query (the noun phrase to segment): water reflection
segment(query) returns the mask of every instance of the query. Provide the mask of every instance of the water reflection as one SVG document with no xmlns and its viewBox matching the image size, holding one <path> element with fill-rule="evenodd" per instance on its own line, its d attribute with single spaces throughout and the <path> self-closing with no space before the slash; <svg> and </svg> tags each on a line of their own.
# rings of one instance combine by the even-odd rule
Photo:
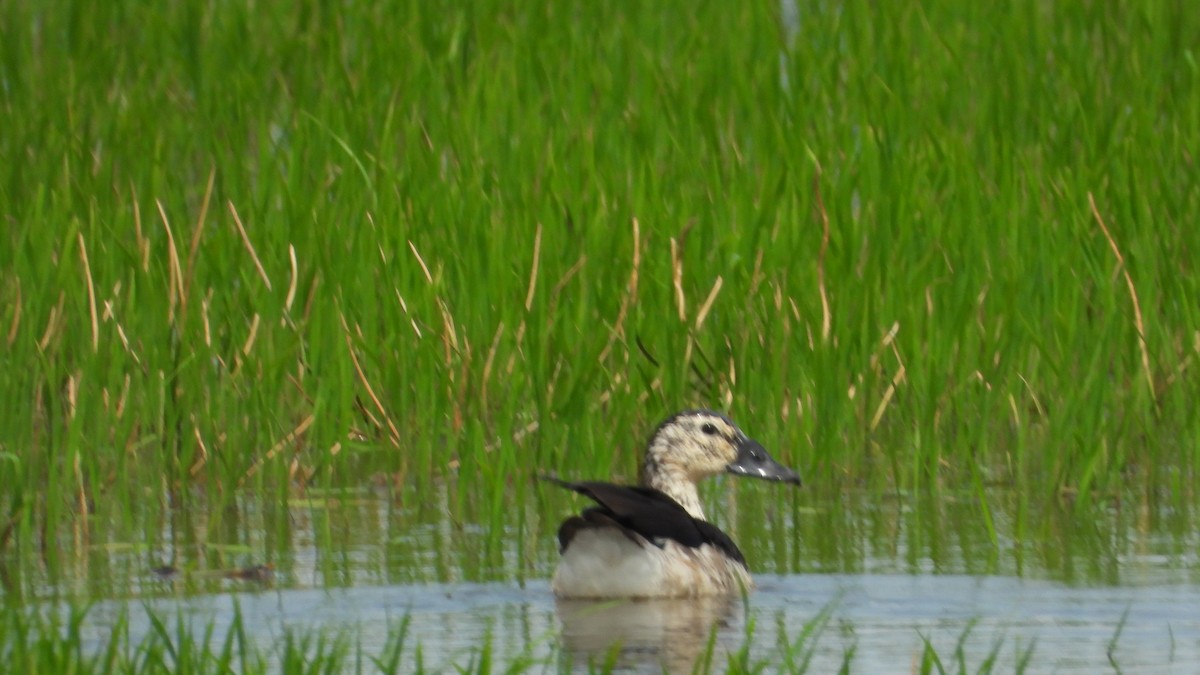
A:
<svg viewBox="0 0 1200 675">
<path fill-rule="evenodd" d="M 608 663 L 612 658 L 612 664 L 621 669 L 632 669 L 649 665 L 655 671 L 690 672 L 712 638 L 726 644 L 733 636 L 729 629 L 741 616 L 742 598 L 738 596 L 685 599 L 655 599 L 598 601 L 557 599 L 556 612 L 561 625 L 561 643 L 577 665 Z"/>
<path fill-rule="evenodd" d="M 928 643 L 949 671 L 977 672 L 989 662 L 994 672 L 1018 671 L 1024 662 L 1030 672 L 1194 672 L 1200 656 L 1200 587 L 1151 579 L 1123 587 L 1075 587 L 1058 582 L 982 576 L 856 574 L 852 575 L 761 575 L 746 605 L 699 602 L 562 603 L 555 600 L 546 581 L 527 585 L 462 583 L 326 589 L 279 589 L 166 598 L 142 602 L 97 602 L 81 630 L 92 648 L 102 650 L 116 625 L 126 620 L 133 645 L 153 632 L 146 610 L 160 617 L 184 616 L 197 634 L 211 626 L 216 637 L 225 635 L 237 605 L 247 637 L 265 652 L 278 654 L 278 641 L 288 633 L 351 635 L 365 656 L 375 656 L 407 624 L 408 648 L 402 656 L 401 672 L 413 672 L 419 663 L 430 672 L 454 672 L 479 663 L 482 646 L 487 644 L 493 664 L 539 664 L 531 672 L 587 672 L 610 661 L 622 672 L 690 672 L 713 630 L 712 670 L 723 671 L 733 654 L 747 653 L 746 663 L 759 665 L 765 672 L 783 671 L 808 658 L 810 673 L 837 672 L 849 658 L 852 673 L 916 672 Z M 790 660 L 780 652 L 784 643 L 795 645 Z"/>
<path fill-rule="evenodd" d="M 474 492 L 449 483 L 409 494 L 361 490 L 315 495 L 286 503 L 240 494 L 229 504 L 190 504 L 165 513 L 105 514 L 103 503 L 72 537 L 47 542 L 40 556 L 0 558 L 6 597 L 31 604 L 47 598 L 73 597 L 98 603 L 89 625 L 101 641 L 121 611 L 180 611 L 222 631 L 236 602 L 266 644 L 290 628 L 352 632 L 370 655 L 404 617 L 411 617 L 412 644 L 421 644 L 430 670 L 453 670 L 489 639 L 496 663 L 526 657 L 571 669 L 608 661 L 630 670 L 687 672 L 714 635 L 713 664 L 721 668 L 729 652 L 746 648 L 765 663 L 777 665 L 779 640 L 795 640 L 804 626 L 831 606 L 829 629 L 815 639 L 812 672 L 836 671 L 851 651 L 856 672 L 908 670 L 929 638 L 942 655 L 955 653 L 964 631 L 973 631 L 961 648 L 974 671 L 1003 639 L 1000 664 L 1019 664 L 1021 650 L 1034 644 L 1034 669 L 1089 672 L 1111 668 L 1106 649 L 1116 638 L 1118 663 L 1127 668 L 1200 663 L 1200 533 L 1189 505 L 1137 495 L 1084 510 L 1036 503 L 1014 490 L 988 491 L 986 514 L 975 493 L 888 494 L 873 491 L 820 493 L 818 488 L 787 495 L 738 487 L 713 492 L 726 502 L 713 509 L 750 559 L 758 587 L 743 607 L 741 600 L 578 604 L 555 602 L 547 584 L 558 558 L 553 528 L 574 505 L 554 491 L 497 510 Z M 253 572 L 273 565 L 273 583 L 259 584 Z M 750 624 L 755 627 L 753 645 L 742 644 Z"/>
</svg>

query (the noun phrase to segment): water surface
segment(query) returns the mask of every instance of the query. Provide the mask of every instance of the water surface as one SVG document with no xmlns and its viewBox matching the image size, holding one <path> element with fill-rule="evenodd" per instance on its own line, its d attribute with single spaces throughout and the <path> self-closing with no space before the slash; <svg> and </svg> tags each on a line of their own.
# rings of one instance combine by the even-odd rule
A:
<svg viewBox="0 0 1200 675">
<path fill-rule="evenodd" d="M 994 655 L 999 672 L 1010 672 L 1026 657 L 1037 671 L 1100 673 L 1117 666 L 1125 672 L 1193 672 L 1200 661 L 1200 588 L 1148 579 L 1146 584 L 1117 587 L 1076 587 L 1049 581 L 955 575 L 816 574 L 759 577 L 759 589 L 745 601 L 564 603 L 556 601 L 544 580 L 521 586 L 502 583 L 429 584 L 331 589 L 293 588 L 157 599 L 146 606 L 155 611 L 191 615 L 198 625 L 215 621 L 220 636 L 232 617 L 235 601 L 251 634 L 267 648 L 288 630 L 353 634 L 367 654 L 380 654 L 389 634 L 399 631 L 406 615 L 409 644 L 421 644 L 424 666 L 440 672 L 468 662 L 487 638 L 501 663 L 527 657 L 539 662 L 534 671 L 569 669 L 605 657 L 614 641 L 621 641 L 617 664 L 629 672 L 685 671 L 706 648 L 711 628 L 715 626 L 717 663 L 746 644 L 747 621 L 754 623 L 751 658 L 783 666 L 777 640 L 796 640 L 804 624 L 829 611 L 828 619 L 811 641 L 811 672 L 834 672 L 852 651 L 854 672 L 911 672 L 920 663 L 925 640 L 929 640 L 945 664 L 953 664 L 958 647 L 972 672 Z M 133 609 L 133 632 L 148 631 L 141 605 L 111 602 L 96 606 L 88 626 L 98 645 L 121 610 Z M 406 652 L 406 665 L 414 667 L 415 650 Z"/>
<path fill-rule="evenodd" d="M 572 670 L 611 656 L 624 672 L 684 671 L 711 646 L 714 664 L 742 651 L 750 661 L 788 669 L 808 657 L 811 672 L 833 672 L 849 657 L 854 672 L 910 672 L 919 668 L 927 642 L 949 670 L 977 670 L 992 659 L 1001 673 L 1027 662 L 1034 672 L 1193 672 L 1200 661 L 1200 539 L 1171 508 L 1114 504 L 1083 514 L 1067 509 L 1031 510 L 1001 491 L 991 498 L 994 540 L 970 496 L 918 497 L 805 493 L 782 503 L 770 489 L 722 493 L 711 510 L 738 539 L 754 569 L 759 588 L 745 600 L 574 603 L 555 601 L 547 583 L 557 558 L 553 533 L 559 515 L 579 506 L 570 496 L 548 491 L 545 501 L 505 515 L 499 525 L 487 525 L 446 486 L 424 502 L 362 490 L 296 501 L 275 511 L 246 496 L 219 510 L 195 508 L 160 520 L 93 519 L 75 547 L 52 565 L 9 564 L 8 587 L 35 607 L 82 599 L 97 600 L 84 628 L 99 647 L 122 612 L 129 612 L 133 637 L 149 633 L 146 611 L 190 617 L 197 628 L 212 623 L 221 636 L 239 607 L 247 632 L 269 653 L 287 631 L 348 636 L 368 655 L 375 655 L 406 625 L 406 667 L 415 667 L 419 643 L 421 664 L 437 672 L 467 665 L 486 641 L 498 663 L 531 663 L 534 671 Z M 228 572 L 265 562 L 275 567 L 266 583 L 229 578 Z M 151 571 L 164 565 L 179 570 L 166 578 Z"/>
</svg>

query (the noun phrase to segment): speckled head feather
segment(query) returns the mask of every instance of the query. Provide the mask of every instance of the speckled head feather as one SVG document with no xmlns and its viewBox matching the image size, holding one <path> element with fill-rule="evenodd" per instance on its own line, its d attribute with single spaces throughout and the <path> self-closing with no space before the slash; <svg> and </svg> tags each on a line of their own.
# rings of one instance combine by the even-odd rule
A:
<svg viewBox="0 0 1200 675">
<path fill-rule="evenodd" d="M 678 470 L 693 481 L 723 472 L 727 464 L 736 458 L 736 448 L 739 442 L 746 439 L 745 435 L 726 415 L 706 410 L 692 410 L 679 413 L 667 419 L 656 428 L 649 441 L 643 465 L 644 477 L 649 477 L 662 470 Z"/>
<path fill-rule="evenodd" d="M 705 478 L 727 472 L 754 477 L 800 484 L 799 475 L 775 462 L 758 442 L 749 438 L 728 416 L 709 410 L 688 410 L 670 417 L 658 426 L 650 439 L 642 467 L 642 483 L 662 491 L 680 503 L 694 518 L 705 518 L 694 484 Z"/>
</svg>

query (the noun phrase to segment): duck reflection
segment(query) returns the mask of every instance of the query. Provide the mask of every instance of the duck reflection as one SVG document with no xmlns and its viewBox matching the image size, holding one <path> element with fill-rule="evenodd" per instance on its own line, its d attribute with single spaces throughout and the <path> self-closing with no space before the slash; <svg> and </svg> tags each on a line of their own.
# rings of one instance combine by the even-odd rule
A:
<svg viewBox="0 0 1200 675">
<path fill-rule="evenodd" d="M 704 654 L 710 638 L 715 633 L 716 648 L 713 655 L 719 662 L 738 634 L 732 628 L 742 616 L 742 598 L 738 596 L 709 596 L 683 599 L 556 600 L 556 609 L 562 628 L 562 640 L 565 650 L 577 664 L 607 664 L 612 657 L 615 669 L 647 670 L 651 672 L 691 672 L 698 658 Z"/>
</svg>

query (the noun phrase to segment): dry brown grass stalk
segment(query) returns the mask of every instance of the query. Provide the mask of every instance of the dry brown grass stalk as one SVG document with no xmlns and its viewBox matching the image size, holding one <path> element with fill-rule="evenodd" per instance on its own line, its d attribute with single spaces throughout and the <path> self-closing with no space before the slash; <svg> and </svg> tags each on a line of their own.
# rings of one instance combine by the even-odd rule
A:
<svg viewBox="0 0 1200 675">
<path fill-rule="evenodd" d="M 244 246 L 250 255 L 257 271 L 260 277 L 268 290 L 272 290 L 272 284 L 249 238 L 234 204 L 230 200 L 227 204 Z"/>
<path fill-rule="evenodd" d="M 91 328 L 93 353 L 98 352 L 99 332 L 99 324 L 94 283 L 86 248 L 86 244 L 82 233 L 77 233 L 81 261 L 86 281 Z"/>
<path fill-rule="evenodd" d="M 305 433 L 315 420 L 315 415 L 309 414 L 290 432 L 272 446 L 263 457 L 259 458 L 246 472 L 240 482 L 242 484 L 258 472 L 265 463 L 271 460 L 285 447 L 296 441 L 299 437 Z"/>
<path fill-rule="evenodd" d="M 389 416 L 381 401 L 375 393 L 374 389 L 367 378 L 355 351 L 353 344 L 352 335 L 344 314 L 339 314 L 343 328 L 348 351 L 356 372 L 374 406 L 386 423 L 390 441 L 394 447 L 400 448 L 400 435 L 397 428 Z"/>
<path fill-rule="evenodd" d="M 534 242 L 529 284 L 525 302 L 525 308 L 527 312 L 531 309 L 536 290 L 539 268 L 542 233 L 543 227 L 539 221 L 536 228 Z"/>
<path fill-rule="evenodd" d="M 1145 333 L 1144 323 L 1136 288 L 1123 256 L 1114 238 L 1105 223 L 1098 209 L 1093 194 L 1089 191 L 1088 199 L 1091 210 L 1095 220 L 1103 233 L 1115 256 L 1124 278 L 1130 295 L 1133 307 L 1135 328 L 1137 332 L 1142 365 L 1148 388 L 1151 395 L 1155 395 L 1155 390 Z"/>
<path fill-rule="evenodd" d="M 184 271 L 184 279 L 181 298 L 181 313 L 185 313 L 190 294 L 191 286 L 194 275 L 196 258 L 206 222 L 215 183 L 215 167 L 210 170 L 206 188 L 195 227 L 192 234 L 186 267 Z"/>
<path fill-rule="evenodd" d="M 723 278 L 718 275 L 713 286 L 697 314 L 695 322 L 695 330 L 699 331 L 708 315 L 723 285 Z"/>
<path fill-rule="evenodd" d="M 169 271 L 168 288 L 168 325 L 174 325 L 177 307 L 180 303 L 183 291 L 182 284 L 182 271 L 175 241 L 170 223 L 161 200 L 156 200 L 156 205 L 168 239 L 168 267 Z"/>
<path fill-rule="evenodd" d="M 822 342 L 827 342 L 831 331 L 831 313 L 825 281 L 825 260 L 830 238 L 830 227 L 829 218 L 823 200 L 820 188 L 821 171 L 819 165 L 813 180 L 813 188 L 818 211 L 822 225 L 822 238 L 818 256 L 817 268 L 818 278 L 818 289 L 822 307 Z"/>
</svg>

